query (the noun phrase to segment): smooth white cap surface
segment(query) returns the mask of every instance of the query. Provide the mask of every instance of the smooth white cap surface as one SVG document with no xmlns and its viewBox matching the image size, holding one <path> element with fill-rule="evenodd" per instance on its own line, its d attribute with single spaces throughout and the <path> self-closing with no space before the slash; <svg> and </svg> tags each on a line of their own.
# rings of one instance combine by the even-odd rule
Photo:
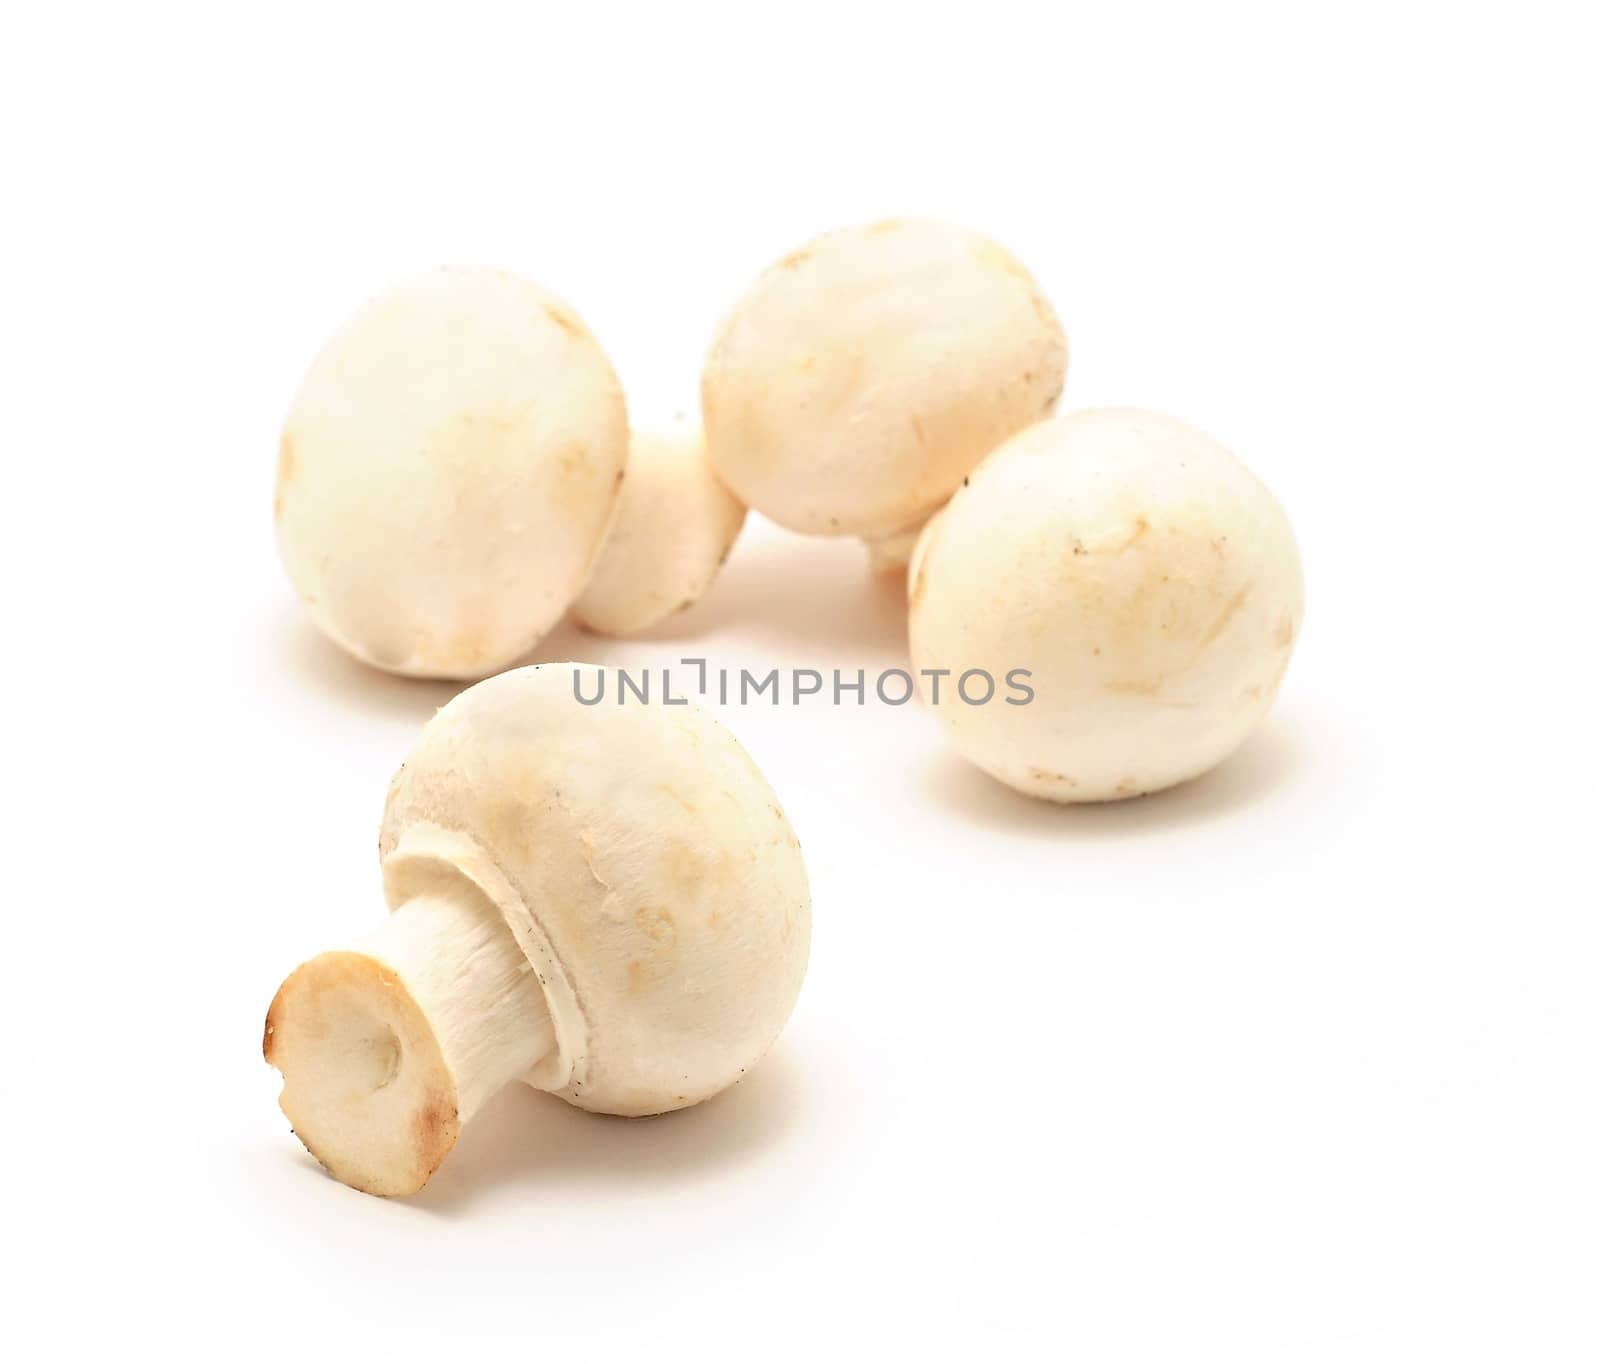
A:
<svg viewBox="0 0 1600 1364">
<path fill-rule="evenodd" d="M 950 669 L 936 713 L 955 748 L 984 770 L 1024 793 L 1064 802 L 1117 799 L 1155 791 L 1199 775 L 1231 753 L 1260 721 L 1274 700 L 1300 630 L 1304 589 L 1295 538 L 1279 504 L 1254 475 L 1210 437 L 1172 418 L 1127 408 L 1078 412 L 1032 427 L 991 455 L 923 533 L 909 575 L 911 651 L 916 669 Z M 971 668 L 990 672 L 999 688 L 988 704 L 966 705 L 953 693 L 959 676 Z M 1026 670 L 1031 703 L 1007 704 L 1023 692 L 1005 685 L 1012 670 Z"/>
<path fill-rule="evenodd" d="M 485 269 L 443 269 L 406 282 L 366 304 L 313 363 L 292 406 L 281 439 L 275 510 L 280 550 L 290 578 L 321 630 L 356 656 L 386 670 L 418 676 L 478 678 L 516 661 L 561 617 L 587 578 L 615 506 L 627 452 L 627 420 L 622 392 L 606 356 L 575 314 L 560 300 L 517 276 Z"/>
<path fill-rule="evenodd" d="M 915 528 L 950 496 L 965 474 L 1006 438 L 1053 411 L 1064 382 L 1067 343 L 1054 310 L 1022 264 L 994 242 L 956 226 L 921 220 L 892 220 L 867 227 L 833 232 L 792 253 L 759 277 L 726 318 L 711 348 L 702 380 L 702 411 L 711 461 L 734 494 L 781 525 L 803 532 L 885 539 Z"/>
</svg>

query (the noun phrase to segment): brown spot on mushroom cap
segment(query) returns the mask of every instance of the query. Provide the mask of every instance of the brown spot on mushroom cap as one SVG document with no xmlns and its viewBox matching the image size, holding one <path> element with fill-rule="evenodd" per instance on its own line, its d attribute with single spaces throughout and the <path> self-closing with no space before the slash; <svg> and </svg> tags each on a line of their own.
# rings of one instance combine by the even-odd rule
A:
<svg viewBox="0 0 1600 1364">
<path fill-rule="evenodd" d="M 469 673 L 481 667 L 492 656 L 497 645 L 494 615 L 485 602 L 480 602 L 462 608 L 459 628 L 443 638 L 426 628 L 418 629 L 412 636 L 409 663 L 454 672 Z"/>
<path fill-rule="evenodd" d="M 1217 640 L 1232 621 L 1246 602 L 1256 585 L 1252 581 L 1247 583 L 1234 594 L 1201 641 L 1197 650 L 1197 656 Z"/>
<path fill-rule="evenodd" d="M 661 791 L 679 804 L 686 813 L 692 816 L 697 813 L 697 807 L 695 802 L 676 787 L 667 783 L 661 783 L 657 785 Z"/>
<path fill-rule="evenodd" d="M 555 303 L 547 303 L 543 305 L 543 310 L 557 326 L 572 336 L 581 338 L 586 334 L 585 329 L 580 321 L 567 309 Z"/>
<path fill-rule="evenodd" d="M 673 973 L 675 959 L 671 954 L 653 956 L 647 959 L 634 959 L 629 961 L 627 969 L 627 990 L 632 994 L 648 993 Z"/>
<path fill-rule="evenodd" d="M 1279 648 L 1288 648 L 1293 644 L 1295 635 L 1295 623 L 1292 615 L 1286 612 L 1280 620 L 1275 637 L 1275 642 Z"/>
<path fill-rule="evenodd" d="M 288 433 L 284 432 L 280 439 L 274 507 L 274 520 L 281 520 L 284 509 L 284 491 L 296 476 L 298 465 L 296 450 L 292 439 Z"/>
<path fill-rule="evenodd" d="M 1164 709 L 1194 709 L 1194 701 L 1162 696 L 1162 691 L 1171 677 L 1162 676 L 1152 679 L 1127 679 L 1110 681 L 1104 684 L 1104 691 L 1113 694 L 1134 696 L 1150 701 Z"/>
<path fill-rule="evenodd" d="M 653 906 L 641 906 L 635 911 L 634 918 L 636 924 L 643 933 L 657 943 L 668 943 L 675 940 L 677 932 L 676 923 L 670 911 L 663 907 Z"/>
<path fill-rule="evenodd" d="M 792 251 L 777 262 L 776 269 L 789 269 L 797 266 L 811 257 L 814 253 L 811 247 L 807 246 Z"/>
<path fill-rule="evenodd" d="M 898 230 L 903 224 L 903 220 L 898 218 L 891 218 L 878 221 L 869 226 L 864 230 L 870 234 L 880 234 Z"/>
<path fill-rule="evenodd" d="M 1107 692 L 1152 698 L 1158 695 L 1166 680 L 1163 676 L 1152 679 L 1123 679 L 1110 681 L 1104 684 L 1104 688 Z"/>
<path fill-rule="evenodd" d="M 490 652 L 490 640 L 486 627 L 478 626 L 464 631 L 456 635 L 448 647 L 452 665 L 475 670 L 480 667 Z"/>
<path fill-rule="evenodd" d="M 557 456 L 558 477 L 562 484 L 566 484 L 589 473 L 589 450 L 583 441 L 575 441 L 561 450 Z M 614 486 L 620 486 L 620 478 L 614 480 Z M 620 472 L 625 475 L 625 466 Z"/>
</svg>

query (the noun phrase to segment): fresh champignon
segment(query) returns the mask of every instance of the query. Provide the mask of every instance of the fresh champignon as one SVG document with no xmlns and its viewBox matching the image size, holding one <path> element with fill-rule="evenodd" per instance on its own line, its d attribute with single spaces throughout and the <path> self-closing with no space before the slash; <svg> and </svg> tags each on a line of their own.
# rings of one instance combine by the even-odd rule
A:
<svg viewBox="0 0 1600 1364">
<path fill-rule="evenodd" d="M 1264 717 L 1278 691 L 1303 619 L 1303 582 L 1295 539 L 1279 503 L 1252 473 L 1210 437 L 1172 418 L 1135 410 L 1095 410 L 1043 422 L 992 453 L 923 534 L 909 578 L 911 650 L 925 699 L 932 699 L 928 670 L 947 669 L 935 711 L 954 746 L 978 767 L 1026 794 L 1063 802 L 1112 800 L 1152 792 L 1195 777 L 1228 756 Z M 970 669 L 993 675 L 998 691 L 986 704 L 968 704 L 957 688 Z M 976 700 L 987 687 L 976 675 L 965 689 Z M 1010 687 L 1006 676 L 1019 668 L 1032 674 Z"/>
<path fill-rule="evenodd" d="M 334 338 L 311 367 L 291 408 L 281 439 L 275 508 L 280 551 L 292 582 L 321 629 L 354 655 L 382 669 L 415 676 L 476 678 L 518 660 L 562 616 L 587 579 L 616 504 L 627 453 L 627 418 L 620 384 L 600 346 L 568 306 L 527 280 L 487 269 L 444 269 L 411 280 L 370 301 Z"/>
<path fill-rule="evenodd" d="M 421 1188 L 484 1100 L 515 1078 L 594 1112 L 637 1117 L 697 1104 L 737 1081 L 769 1049 L 793 1006 L 806 965 L 811 917 L 800 848 L 773 792 L 745 751 L 712 717 L 692 705 L 618 703 L 613 675 L 602 704 L 580 704 L 573 687 L 592 698 L 603 670 L 564 664 L 516 669 L 466 690 L 435 715 L 391 785 L 379 839 L 390 919 L 366 940 L 306 961 L 282 985 L 267 1016 L 264 1054 L 283 1073 L 282 1108 L 305 1145 L 337 1179 L 366 1192 L 397 1195 Z"/>
<path fill-rule="evenodd" d="M 724 321 L 709 354 L 702 382 L 702 407 L 710 458 L 725 483 L 741 500 L 787 528 L 820 535 L 857 535 L 868 541 L 880 566 L 903 564 L 917 529 L 958 487 L 963 476 L 1002 441 L 1053 411 L 1064 382 L 1068 346 L 1056 314 L 1027 270 L 994 241 L 937 221 L 906 220 L 831 233 L 790 254 L 758 279 Z"/>
<path fill-rule="evenodd" d="M 583 628 L 605 635 L 626 635 L 643 630 L 697 601 L 712 583 L 744 524 L 745 508 L 721 483 L 710 465 L 698 424 L 681 418 L 657 430 L 634 432 L 618 510 L 595 570 L 574 607 L 574 617 Z"/>
</svg>

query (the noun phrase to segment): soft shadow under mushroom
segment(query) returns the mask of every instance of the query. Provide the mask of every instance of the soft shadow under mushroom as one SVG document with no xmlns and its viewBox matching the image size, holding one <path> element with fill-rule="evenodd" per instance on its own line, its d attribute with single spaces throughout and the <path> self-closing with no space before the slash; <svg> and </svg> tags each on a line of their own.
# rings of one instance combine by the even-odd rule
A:
<svg viewBox="0 0 1600 1364">
<path fill-rule="evenodd" d="M 1287 716 L 1270 720 L 1231 757 L 1197 779 L 1150 795 L 1116 802 L 1064 805 L 1028 797 L 998 782 L 948 748 L 935 752 L 918 775 L 920 791 L 950 815 L 995 833 L 1034 838 L 1094 838 L 1151 836 L 1179 826 L 1199 824 L 1230 817 L 1274 794 L 1293 780 L 1306 761 L 1305 744 Z"/>
<path fill-rule="evenodd" d="M 276 628 L 277 650 L 289 673 L 308 690 L 344 706 L 397 717 L 424 720 L 470 683 L 405 677 L 387 673 L 358 661 L 320 634 L 297 604 L 280 612 Z"/>
<path fill-rule="evenodd" d="M 907 657 L 905 583 L 903 572 L 873 572 L 859 543 L 783 533 L 740 542 L 711 590 L 695 605 L 633 638 L 640 641 L 673 642 L 704 638 L 729 630 L 763 646 L 791 650 L 809 665 L 817 659 L 828 663 L 836 654 L 864 665 L 894 665 Z"/>
<path fill-rule="evenodd" d="M 478 1196 L 501 1197 L 509 1188 L 542 1184 L 618 1186 L 637 1183 L 663 1183 L 726 1172 L 780 1144 L 805 1105 L 803 1070 L 781 1044 L 738 1085 L 699 1105 L 651 1118 L 621 1118 L 589 1113 L 515 1083 L 488 1103 L 461 1137 L 449 1161 L 408 1204 L 444 1216 L 466 1211 Z"/>
</svg>

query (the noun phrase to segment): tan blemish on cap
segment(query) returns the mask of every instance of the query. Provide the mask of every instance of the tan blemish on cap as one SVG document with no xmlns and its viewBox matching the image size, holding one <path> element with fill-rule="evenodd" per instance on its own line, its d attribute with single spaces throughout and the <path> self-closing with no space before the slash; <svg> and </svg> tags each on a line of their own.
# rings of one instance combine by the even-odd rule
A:
<svg viewBox="0 0 1600 1364">
<path fill-rule="evenodd" d="M 1256 584 L 1250 582 L 1241 587 L 1229 600 L 1221 613 L 1201 640 L 1196 652 L 1196 657 L 1217 641 L 1245 604 Z"/>
<path fill-rule="evenodd" d="M 670 911 L 661 906 L 641 906 L 634 914 L 635 923 L 643 933 L 657 943 L 665 943 L 676 939 L 676 923 Z"/>
<path fill-rule="evenodd" d="M 581 322 L 564 307 L 553 303 L 542 304 L 545 313 L 555 324 L 570 335 L 579 338 L 585 337 L 586 332 Z"/>
<path fill-rule="evenodd" d="M 281 520 L 285 506 L 284 497 L 285 490 L 297 473 L 297 457 L 292 439 L 286 431 L 280 439 L 276 486 L 274 498 L 274 520 Z"/>
<path fill-rule="evenodd" d="M 1160 694 L 1165 678 L 1154 679 L 1123 679 L 1110 681 L 1104 684 L 1105 690 L 1112 693 L 1151 698 Z"/>
</svg>

